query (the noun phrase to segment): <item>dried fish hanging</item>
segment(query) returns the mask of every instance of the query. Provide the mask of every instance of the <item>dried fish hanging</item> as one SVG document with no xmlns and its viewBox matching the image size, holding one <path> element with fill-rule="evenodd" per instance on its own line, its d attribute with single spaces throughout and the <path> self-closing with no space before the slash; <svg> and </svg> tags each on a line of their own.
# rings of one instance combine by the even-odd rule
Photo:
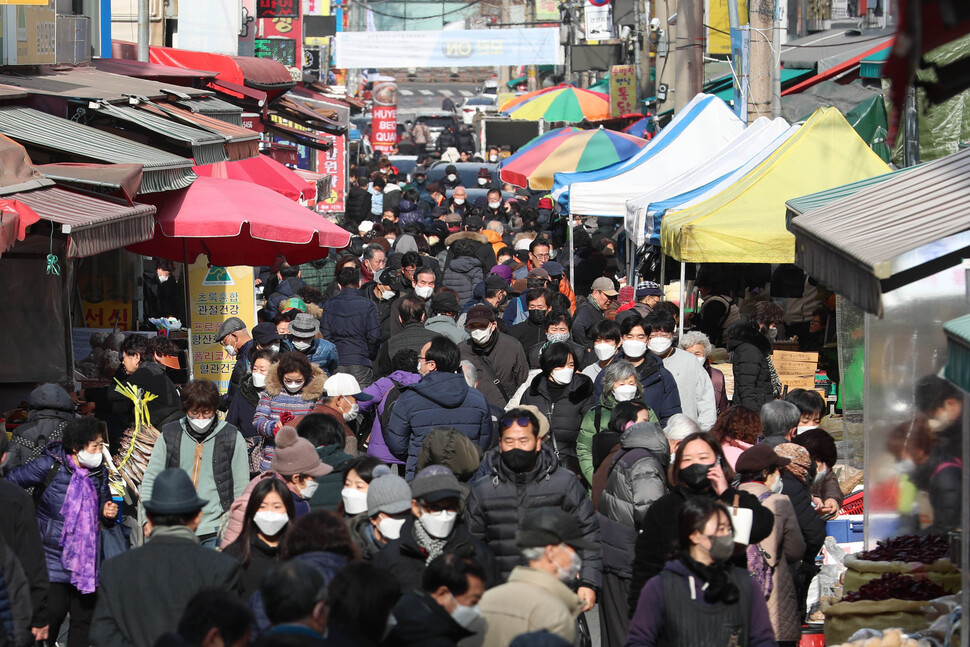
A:
<svg viewBox="0 0 970 647">
<path fill-rule="evenodd" d="M 158 397 L 139 388 L 122 383 L 116 379 L 115 390 L 130 399 L 134 405 L 134 425 L 124 432 L 119 451 L 113 459 L 124 480 L 134 493 L 138 493 L 155 443 L 160 434 L 151 424 L 150 415 L 147 404 Z"/>
</svg>

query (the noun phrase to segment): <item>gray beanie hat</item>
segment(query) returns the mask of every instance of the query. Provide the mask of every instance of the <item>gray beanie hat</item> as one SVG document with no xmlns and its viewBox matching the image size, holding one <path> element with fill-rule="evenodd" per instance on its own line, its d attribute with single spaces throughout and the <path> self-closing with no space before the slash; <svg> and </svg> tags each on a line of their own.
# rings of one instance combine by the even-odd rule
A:
<svg viewBox="0 0 970 647">
<path fill-rule="evenodd" d="M 401 513 L 410 510 L 412 495 L 411 488 L 404 479 L 390 472 L 390 468 L 385 465 L 378 465 L 373 472 L 374 477 L 369 486 L 367 493 L 367 513 L 370 518 L 381 512 L 392 515 Z"/>
</svg>

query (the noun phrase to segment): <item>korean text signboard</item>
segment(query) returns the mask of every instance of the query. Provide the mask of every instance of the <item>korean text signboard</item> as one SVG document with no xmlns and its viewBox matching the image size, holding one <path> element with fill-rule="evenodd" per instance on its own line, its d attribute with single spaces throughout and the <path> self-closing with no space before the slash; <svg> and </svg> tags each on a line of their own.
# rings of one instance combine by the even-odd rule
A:
<svg viewBox="0 0 970 647">
<path fill-rule="evenodd" d="M 345 211 L 345 191 L 347 179 L 346 152 L 346 135 L 339 136 L 326 134 L 320 135 L 334 144 L 330 151 L 317 151 L 317 172 L 332 177 L 330 194 L 316 203 L 316 211 L 323 213 L 341 213 Z"/>
<path fill-rule="evenodd" d="M 397 139 L 397 123 L 396 119 L 397 105 L 397 86 L 394 80 L 382 79 L 374 83 L 372 96 L 373 100 L 371 132 L 371 143 L 374 151 L 391 152 Z"/>
<path fill-rule="evenodd" d="M 189 267 L 189 290 L 190 312 L 188 316 L 191 323 L 191 347 L 194 379 L 203 379 L 215 382 L 222 394 L 226 392 L 235 359 L 227 354 L 221 344 L 215 342 L 215 337 L 222 323 L 231 316 L 239 317 L 250 327 L 255 325 L 254 273 L 252 267 L 228 267 L 209 266 L 204 255 Z"/>
<path fill-rule="evenodd" d="M 611 67 L 609 83 L 611 112 L 611 116 L 616 117 L 637 111 L 636 96 L 636 67 L 631 65 L 619 65 Z"/>
<path fill-rule="evenodd" d="M 300 14 L 300 0 L 257 0 L 257 18 L 297 18 Z"/>
</svg>

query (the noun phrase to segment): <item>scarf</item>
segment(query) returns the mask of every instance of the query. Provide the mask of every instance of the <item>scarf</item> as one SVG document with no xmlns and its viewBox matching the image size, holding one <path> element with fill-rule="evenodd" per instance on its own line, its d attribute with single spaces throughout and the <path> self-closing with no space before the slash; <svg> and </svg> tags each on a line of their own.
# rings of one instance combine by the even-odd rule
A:
<svg viewBox="0 0 970 647">
<path fill-rule="evenodd" d="M 721 603 L 727 605 L 735 604 L 739 599 L 739 590 L 730 577 L 729 573 L 732 565 L 728 562 L 716 562 L 710 565 L 701 564 L 683 552 L 679 557 L 680 561 L 695 575 L 705 582 L 703 589 L 705 601 L 710 604 Z"/>
<path fill-rule="evenodd" d="M 64 521 L 60 542 L 62 549 L 61 562 L 65 569 L 71 572 L 71 582 L 83 595 L 95 592 L 98 582 L 99 498 L 97 490 L 89 475 L 89 470 L 79 465 L 75 465 L 73 459 L 68 457 L 74 467 L 70 482 L 60 511 Z"/>
<path fill-rule="evenodd" d="M 419 547 L 423 549 L 427 554 L 426 565 L 430 563 L 434 558 L 442 554 L 447 542 L 446 539 L 439 539 L 431 537 L 424 528 L 418 519 L 413 525 L 414 531 L 414 535 Z"/>
<path fill-rule="evenodd" d="M 601 312 L 604 310 L 603 309 L 593 297 L 594 296 L 591 295 L 587 296 L 587 302 L 591 304 L 597 311 Z"/>
<path fill-rule="evenodd" d="M 362 279 L 362 283 L 366 283 L 372 281 L 374 278 L 374 272 L 369 268 L 367 264 L 362 262 L 360 270 Z"/>
</svg>

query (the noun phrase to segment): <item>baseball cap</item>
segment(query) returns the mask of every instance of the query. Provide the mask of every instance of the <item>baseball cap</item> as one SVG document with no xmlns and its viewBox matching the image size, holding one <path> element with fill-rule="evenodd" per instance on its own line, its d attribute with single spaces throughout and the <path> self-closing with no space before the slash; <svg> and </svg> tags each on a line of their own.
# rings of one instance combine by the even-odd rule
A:
<svg viewBox="0 0 970 647">
<path fill-rule="evenodd" d="M 360 385 L 354 376 L 348 373 L 336 373 L 328 377 L 324 385 L 324 389 L 328 397 L 349 396 L 361 401 L 369 401 L 373 399 L 373 396 L 362 392 Z"/>
<path fill-rule="evenodd" d="M 636 297 L 640 298 L 644 296 L 663 296 L 664 292 L 659 284 L 651 281 L 642 281 L 636 287 Z"/>
<path fill-rule="evenodd" d="M 591 288 L 593 290 L 598 290 L 603 292 L 609 296 L 617 296 L 618 294 L 617 290 L 615 289 L 613 281 L 605 277 L 599 277 L 593 281 Z"/>
<path fill-rule="evenodd" d="M 564 274 L 564 270 L 563 266 L 559 263 L 555 261 L 548 261 L 544 263 L 541 269 L 547 272 L 550 277 L 555 276 L 560 276 Z"/>
<path fill-rule="evenodd" d="M 460 214 L 454 213 L 452 212 L 445 215 L 445 223 L 460 223 L 462 218 Z"/>
<path fill-rule="evenodd" d="M 778 455 L 771 447 L 765 444 L 758 444 L 744 451 L 738 458 L 736 464 L 736 472 L 758 472 L 769 467 L 781 467 L 789 464 L 791 460 Z"/>
<path fill-rule="evenodd" d="M 266 346 L 275 341 L 279 341 L 281 338 L 276 328 L 276 325 L 270 322 L 263 322 L 253 327 L 252 332 L 253 339 L 261 346 Z"/>
<path fill-rule="evenodd" d="M 431 305 L 433 312 L 449 312 L 453 313 L 460 311 L 460 304 L 457 296 L 452 290 L 444 290 L 432 297 Z"/>
<path fill-rule="evenodd" d="M 548 197 L 544 197 L 539 199 L 538 204 L 538 209 L 553 209 L 553 204 L 552 199 Z"/>
<path fill-rule="evenodd" d="M 493 274 L 486 277 L 485 284 L 486 290 L 489 289 L 509 291 L 509 284 L 500 276 Z"/>
<path fill-rule="evenodd" d="M 552 545 L 565 544 L 575 549 L 592 549 L 598 547 L 595 543 L 587 540 L 584 536 L 577 519 L 563 510 L 555 508 L 542 508 L 524 516 L 516 533 L 516 541 L 520 548 L 541 547 Z"/>
<path fill-rule="evenodd" d="M 470 215 L 465 220 L 465 226 L 468 228 L 475 228 L 480 229 L 484 227 L 484 221 L 482 217 L 475 215 Z"/>
<path fill-rule="evenodd" d="M 245 323 L 239 317 L 230 317 L 221 324 L 214 341 L 221 342 L 227 335 L 246 329 Z"/>
<path fill-rule="evenodd" d="M 461 496 L 462 492 L 458 479 L 450 469 L 442 465 L 431 465 L 418 472 L 411 484 L 411 491 L 413 499 L 420 499 L 433 503 L 450 497 L 457 498 Z"/>
<path fill-rule="evenodd" d="M 284 313 L 294 309 L 301 311 L 299 312 L 305 313 L 307 309 L 306 303 L 300 297 L 291 297 L 282 302 L 279 309 L 280 313 Z"/>
<path fill-rule="evenodd" d="M 540 267 L 541 268 L 535 268 L 529 271 L 527 278 L 541 278 L 546 280 L 550 280 L 550 274 L 545 269 Z"/>
<path fill-rule="evenodd" d="M 466 324 L 481 323 L 490 323 L 495 321 L 495 317 L 492 310 L 488 305 L 480 304 L 472 307 L 468 312 L 466 318 Z"/>
<path fill-rule="evenodd" d="M 358 231 L 362 233 L 367 233 L 371 232 L 374 228 L 374 222 L 367 220 L 363 220 L 358 226 Z"/>
</svg>

